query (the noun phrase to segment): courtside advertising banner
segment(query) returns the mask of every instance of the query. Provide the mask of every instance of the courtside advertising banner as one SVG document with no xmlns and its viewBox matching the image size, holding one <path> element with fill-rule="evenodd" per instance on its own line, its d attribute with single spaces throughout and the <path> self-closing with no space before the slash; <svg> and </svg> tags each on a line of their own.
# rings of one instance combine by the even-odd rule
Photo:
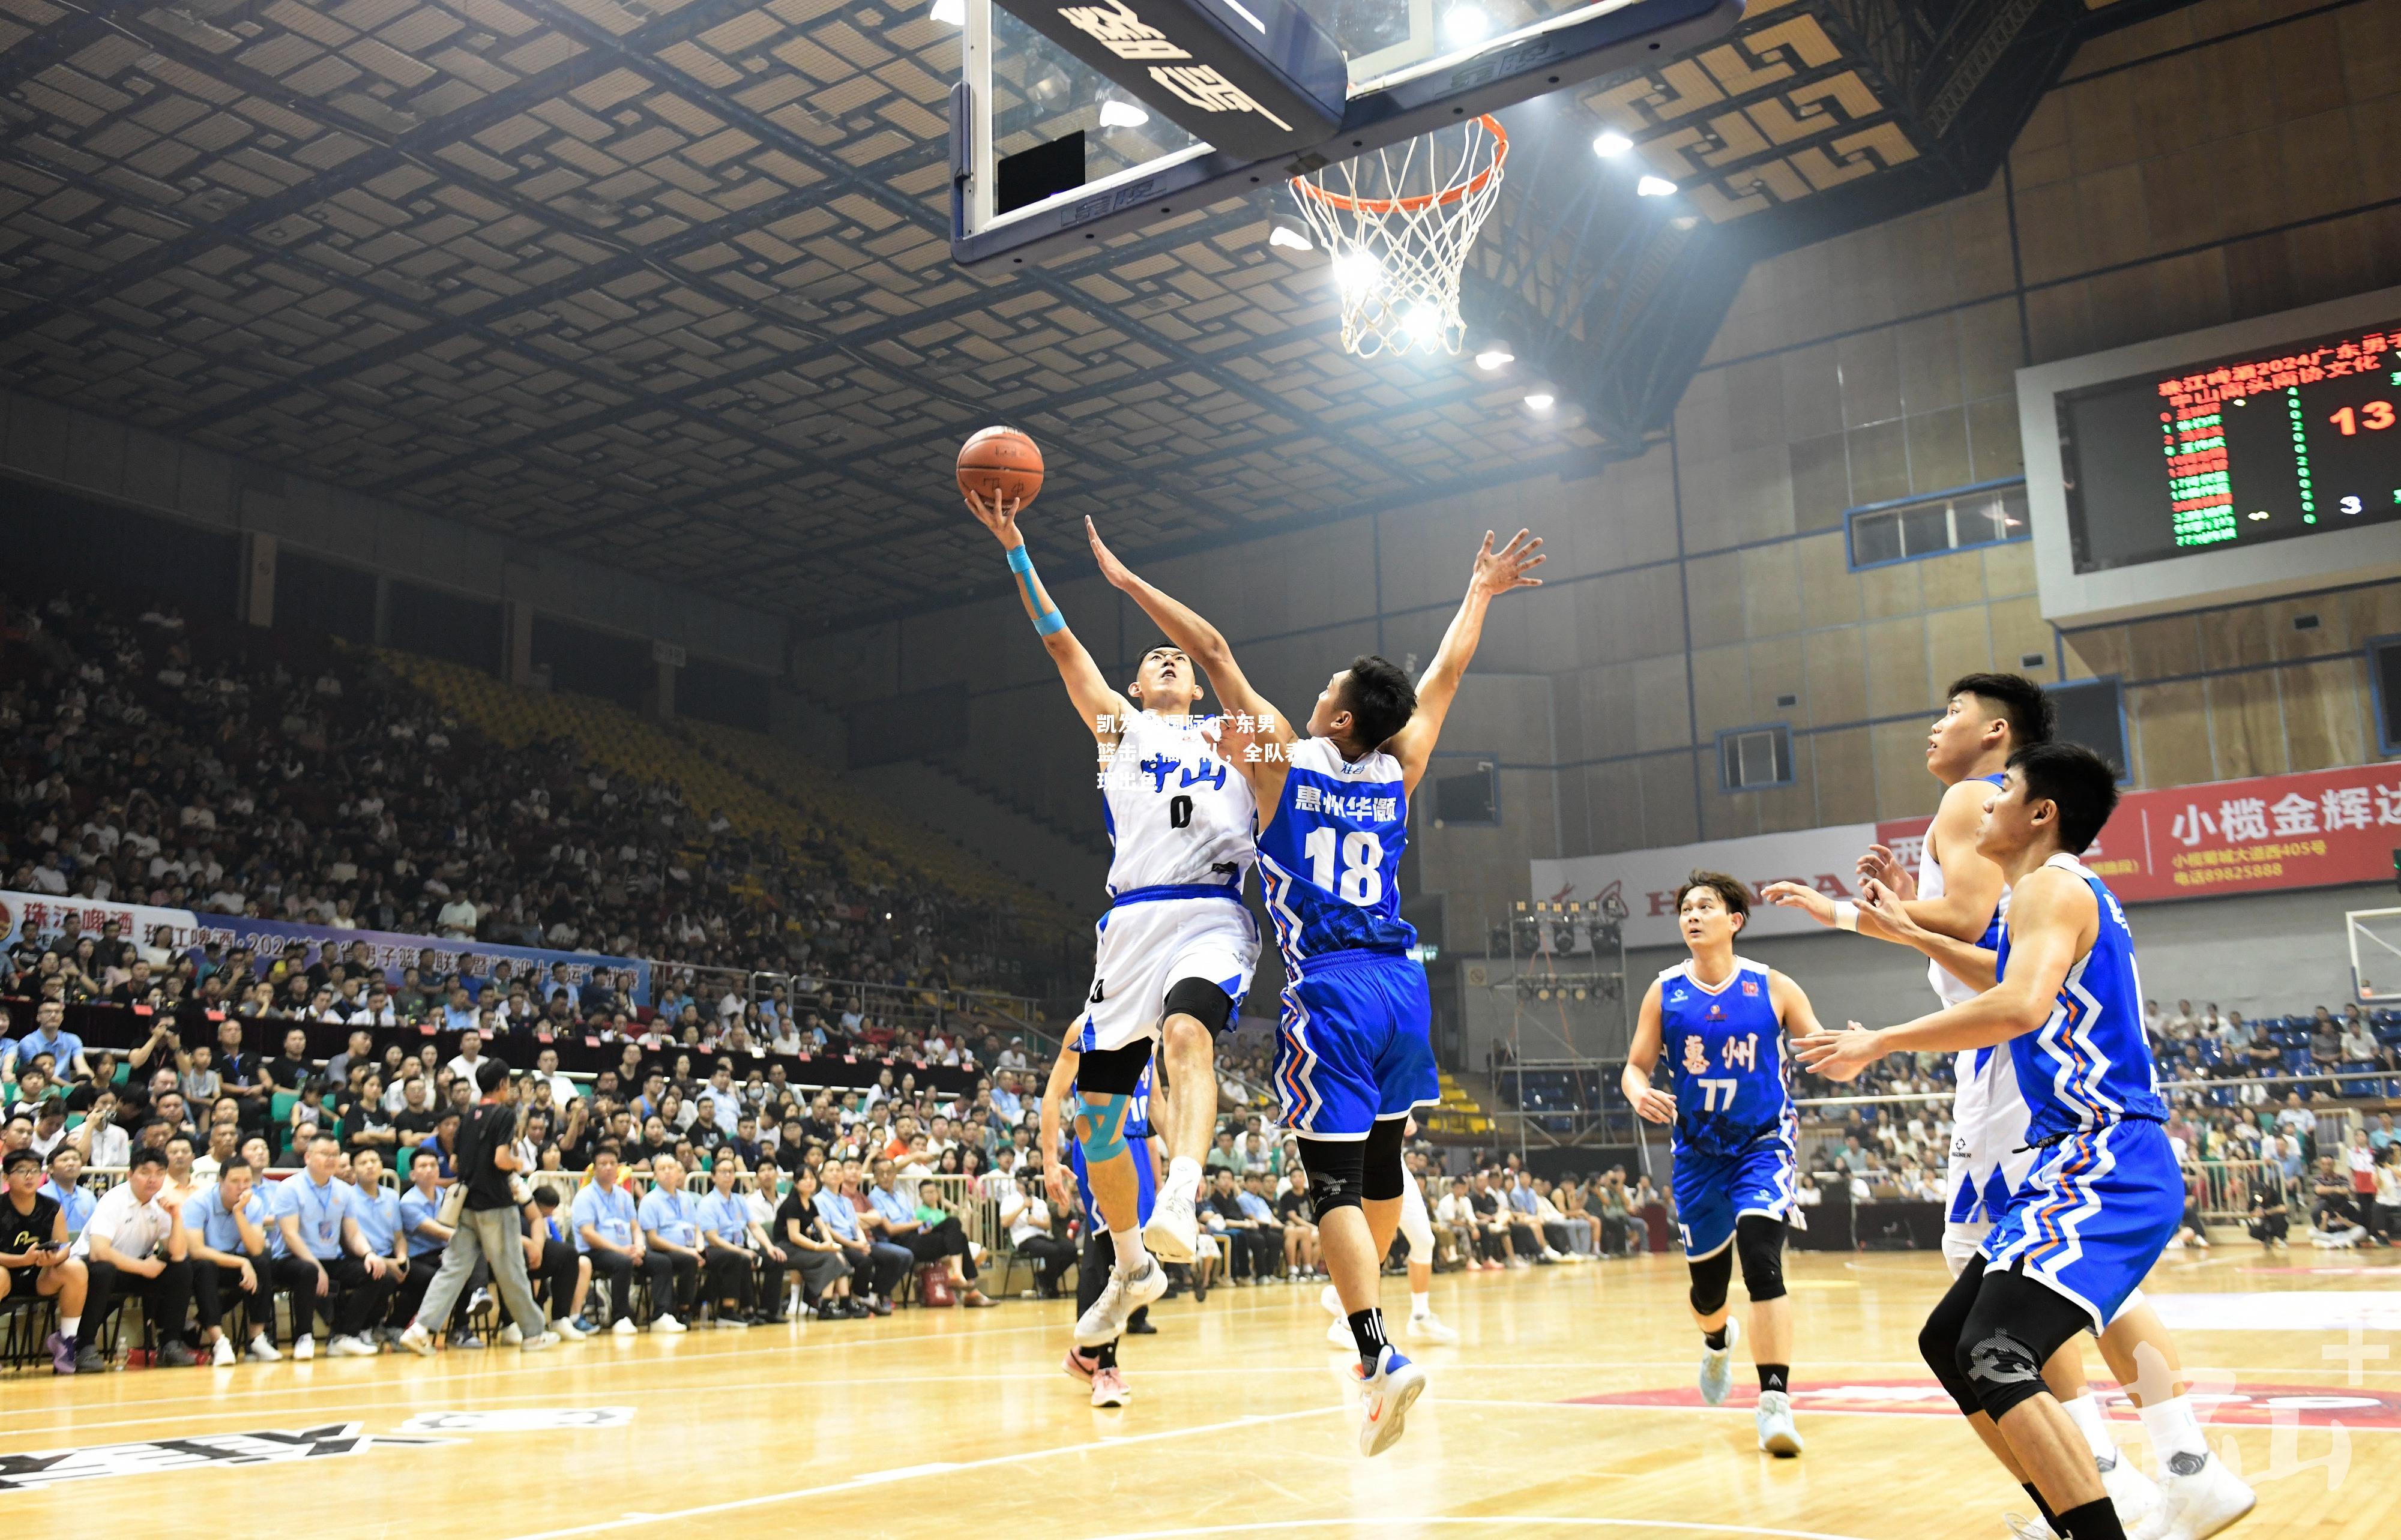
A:
<svg viewBox="0 0 2401 1540">
<path fill-rule="evenodd" d="M 1753 913 L 1744 927 L 1746 935 L 1814 934 L 1823 928 L 1801 911 L 1766 905 L 1756 897 L 1766 883 L 1787 879 L 1806 884 L 1837 900 L 1857 898 L 1855 863 L 1876 837 L 1875 825 L 1858 824 L 1658 849 L 1532 862 L 1532 893 L 1535 899 L 1557 902 L 1620 899 L 1628 910 L 1623 936 L 1627 947 L 1667 947 L 1681 944 L 1673 898 L 1678 885 L 1695 867 L 1725 872 L 1748 883 L 1754 896 Z"/>
<path fill-rule="evenodd" d="M 2401 761 L 2375 765 L 2127 793 L 2084 860 L 2125 903 L 2139 903 L 2387 880 L 2393 873 L 2393 852 L 2401 845 Z M 1875 835 L 1914 870 L 1930 817 L 1878 824 Z"/>
<path fill-rule="evenodd" d="M 600 974 L 611 977 L 638 1002 L 650 1000 L 650 964 L 639 960 L 257 919 L 0 890 L 0 941 L 9 946 L 25 937 L 47 943 L 64 932 L 71 914 L 82 934 L 98 937 L 105 921 L 116 920 L 125 940 L 182 954 L 212 943 L 252 948 L 262 964 L 281 957 L 295 941 L 306 948 L 306 961 L 358 960 L 397 986 L 405 968 L 418 967 L 421 976 L 462 971 L 474 989 L 491 976 L 495 962 L 508 961 L 517 980 L 546 978 L 556 965 L 565 965 L 569 978 L 580 987 Z"/>
</svg>

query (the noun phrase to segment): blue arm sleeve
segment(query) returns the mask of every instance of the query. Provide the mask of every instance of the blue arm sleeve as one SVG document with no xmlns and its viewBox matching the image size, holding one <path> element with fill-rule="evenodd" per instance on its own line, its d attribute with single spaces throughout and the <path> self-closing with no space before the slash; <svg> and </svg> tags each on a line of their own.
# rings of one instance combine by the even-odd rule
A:
<svg viewBox="0 0 2401 1540">
<path fill-rule="evenodd" d="M 1030 557 L 1022 544 L 1008 552 L 1008 565 L 1014 575 L 1034 616 L 1034 623 L 1038 634 L 1048 635 L 1064 628 L 1066 623 L 1063 616 L 1048 603 L 1047 595 L 1037 585 Z"/>
</svg>

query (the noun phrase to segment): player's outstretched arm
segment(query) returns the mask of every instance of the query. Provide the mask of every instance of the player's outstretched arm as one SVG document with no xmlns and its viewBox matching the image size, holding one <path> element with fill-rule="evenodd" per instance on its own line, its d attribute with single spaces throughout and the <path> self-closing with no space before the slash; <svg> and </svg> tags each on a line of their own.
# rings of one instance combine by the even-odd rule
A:
<svg viewBox="0 0 2401 1540">
<path fill-rule="evenodd" d="M 1640 1008 L 1636 1029 L 1629 1046 L 1628 1060 L 1621 1078 L 1621 1089 L 1640 1117 L 1655 1123 L 1672 1124 L 1676 1116 L 1676 1103 L 1672 1094 L 1654 1088 L 1650 1074 L 1655 1066 L 1662 1047 L 1662 1006 L 1660 984 L 1654 979 L 1648 988 Z"/>
<path fill-rule="evenodd" d="M 1795 981 L 1781 973 L 1770 970 L 1769 991 L 1771 1002 L 1787 1035 L 1797 1042 L 1822 1034 L 1824 1030 L 1806 994 Z M 1827 1078 L 1841 1081 L 1853 1080 L 1860 1070 L 1858 1067 L 1837 1067 Z"/>
<path fill-rule="evenodd" d="M 1112 688 L 1053 605 L 1035 570 L 1015 520 L 1023 501 L 995 497 L 988 504 L 971 491 L 965 497 L 975 519 L 995 536 L 1005 552 L 1026 611 L 1087 728 L 1104 743 L 1115 743 L 1118 734 L 1115 724 L 1135 714 L 1132 705 Z"/>
<path fill-rule="evenodd" d="M 1975 849 L 1975 838 L 1992 786 L 1980 779 L 1948 787 L 1927 838 L 1933 841 L 1944 879 L 1944 893 L 1933 898 L 1915 897 L 1914 880 L 1905 891 L 1889 879 L 1901 873 L 1885 847 L 1875 847 L 1858 864 L 1863 880 L 1880 880 L 1904 908 L 1916 929 L 1966 942 L 1979 942 L 1998 905 L 2004 883 L 1998 865 Z M 1886 916 L 1864 906 L 1841 904 L 1806 884 L 1777 880 L 1762 889 L 1763 898 L 1783 906 L 1801 909 L 1824 925 L 1847 929 L 1923 950 L 1914 937 L 1886 922 Z"/>
<path fill-rule="evenodd" d="M 1541 586 L 1541 579 L 1527 575 L 1548 558 L 1539 553 L 1543 541 L 1522 527 L 1502 550 L 1494 551 L 1494 532 L 1487 531 L 1474 563 L 1466 593 L 1428 668 L 1417 685 L 1417 708 L 1407 724 L 1385 745 L 1403 767 L 1405 790 L 1413 793 L 1432 755 L 1461 680 L 1479 644 L 1486 612 L 1492 599 L 1516 589 Z"/>
<path fill-rule="evenodd" d="M 1107 548 L 1089 516 L 1086 521 L 1091 545 L 1104 579 L 1137 603 L 1173 644 L 1205 673 L 1228 710 L 1273 719 L 1275 729 L 1258 733 L 1260 741 L 1291 742 L 1292 735 L 1283 716 L 1253 687 L 1237 663 L 1222 633 L 1197 612 L 1132 572 Z"/>
<path fill-rule="evenodd" d="M 1954 1052 L 1997 1045 L 2041 1028 L 2049 1018 L 2069 971 L 2092 944 L 2098 927 L 2098 906 L 2085 883 L 2052 867 L 2029 874 L 2015 889 L 2010 920 L 2011 958 L 2009 976 L 1975 998 L 1898 1027 L 1868 1031 L 1852 1023 L 1849 1031 L 1818 1031 L 1797 1043 L 1804 1064 L 1822 1074 L 1861 1068 L 1890 1052 Z"/>
</svg>

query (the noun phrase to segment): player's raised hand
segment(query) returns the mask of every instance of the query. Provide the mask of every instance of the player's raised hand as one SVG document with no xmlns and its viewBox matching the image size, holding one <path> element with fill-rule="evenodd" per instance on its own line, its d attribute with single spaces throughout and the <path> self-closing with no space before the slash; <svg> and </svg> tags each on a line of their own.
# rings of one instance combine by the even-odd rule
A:
<svg viewBox="0 0 2401 1540">
<path fill-rule="evenodd" d="M 1857 875 L 1862 882 L 1873 880 L 1883 884 L 1900 902 L 1910 902 L 1917 896 L 1914 877 L 1887 846 L 1878 843 L 1872 846 L 1859 860 L 1856 866 Z"/>
<path fill-rule="evenodd" d="M 1871 1064 L 1885 1054 L 1881 1034 L 1864 1029 L 1855 1020 L 1844 1030 L 1822 1030 L 1808 1034 L 1796 1041 L 1795 1047 L 1806 1069 L 1838 1083 L 1853 1081 Z"/>
<path fill-rule="evenodd" d="M 1495 533 L 1488 529 L 1475 558 L 1471 587 L 1490 598 L 1517 588 L 1541 586 L 1541 579 L 1526 575 L 1548 558 L 1538 552 L 1544 541 L 1523 527 L 1499 552 L 1494 550 Z"/>
<path fill-rule="evenodd" d="M 1832 926 L 1836 918 L 1833 901 L 1812 886 L 1789 880 L 1778 880 L 1765 885 L 1761 891 L 1762 897 L 1768 902 L 1783 906 L 1802 909 L 1821 924 Z"/>
<path fill-rule="evenodd" d="M 1022 543 L 1022 538 L 1016 526 L 1016 516 L 1024 505 L 1024 499 L 1003 498 L 996 492 L 988 503 L 973 491 L 965 493 L 966 501 L 973 516 L 997 538 L 1005 547 Z"/>
<path fill-rule="evenodd" d="M 1115 587 L 1124 591 L 1135 580 L 1134 576 L 1112 552 L 1099 535 L 1093 520 L 1088 515 L 1085 520 L 1089 539 L 1102 576 Z"/>
<path fill-rule="evenodd" d="M 1635 1102 L 1635 1108 L 1639 1115 L 1648 1121 L 1664 1124 L 1674 1124 L 1677 1114 L 1676 1101 L 1672 1094 L 1653 1086 L 1645 1091 Z"/>
</svg>

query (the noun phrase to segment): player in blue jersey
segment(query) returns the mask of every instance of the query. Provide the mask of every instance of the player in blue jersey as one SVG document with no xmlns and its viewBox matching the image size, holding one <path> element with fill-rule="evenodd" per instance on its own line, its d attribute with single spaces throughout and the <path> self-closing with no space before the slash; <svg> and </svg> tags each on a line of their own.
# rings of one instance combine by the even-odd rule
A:
<svg viewBox="0 0 2401 1540">
<path fill-rule="evenodd" d="M 1755 1416 L 1759 1448 L 1779 1457 L 1796 1457 L 1803 1448 L 1790 1401 L 1792 1327 L 1781 1261 L 1785 1230 L 1796 1199 L 1797 1121 L 1787 1081 L 1783 1038 L 1819 1030 L 1806 994 L 1788 976 L 1736 954 L 1736 939 L 1749 915 L 1749 893 L 1739 879 L 1719 873 L 1694 870 L 1676 893 L 1680 930 L 1692 957 L 1657 976 L 1643 997 L 1621 1087 L 1640 1116 L 1673 1127 L 1672 1187 L 1691 1279 L 1689 1304 L 1704 1340 L 1699 1387 L 1706 1404 L 1721 1405 L 1730 1389 L 1732 1347 L 1739 1336 L 1727 1302 L 1733 1268 L 1739 1260 L 1750 1307 L 1750 1336 L 1760 1391 Z M 1665 1053 L 1669 1089 L 1660 1089 L 1653 1078 Z"/>
<path fill-rule="evenodd" d="M 1132 574 L 1091 533 L 1104 576 L 1132 598 L 1209 677 L 1234 720 L 1228 755 L 1250 782 L 1266 823 L 1257 838 L 1259 865 L 1285 969 L 1275 1072 L 1283 1123 L 1297 1136 L 1324 1257 L 1360 1352 L 1361 1451 L 1377 1455 L 1400 1437 L 1406 1411 L 1425 1387 L 1424 1370 L 1391 1345 L 1378 1304 L 1378 1262 L 1390 1247 L 1403 1210 L 1405 1127 L 1411 1110 L 1440 1098 L 1429 1036 L 1431 1007 L 1422 966 L 1407 955 L 1417 936 L 1402 917 L 1397 879 L 1410 797 L 1423 774 L 1494 597 L 1533 585 L 1541 543 L 1523 529 L 1499 551 L 1489 530 L 1475 556 L 1466 593 L 1424 675 L 1413 688 L 1404 671 L 1380 657 L 1361 657 L 1333 675 L 1312 706 L 1305 739 L 1245 679 L 1222 634 L 1193 611 Z"/>
<path fill-rule="evenodd" d="M 1076 1083 L 1083 1056 L 1070 1043 L 1055 1061 L 1041 1099 L 1041 1127 L 1051 1141 L 1044 1162 L 1045 1183 L 1056 1214 L 1068 1211 L 1071 1182 L 1086 1220 L 1085 1242 L 1078 1263 L 1077 1309 L 1080 1315 L 1101 1297 L 1115 1260 L 1109 1222 L 1097 1202 L 1081 1142 L 1072 1139 L 1061 1141 L 1049 1132 L 1060 1127 L 1060 1108 L 1079 1093 Z M 1137 1180 L 1136 1224 L 1146 1225 L 1153 1216 L 1159 1186 L 1163 1152 L 1151 1138 L 1154 1114 L 1165 1121 L 1169 1098 L 1155 1090 L 1151 1070 L 1145 1069 L 1132 1098 L 1122 1133 L 1133 1161 Z M 1122 1408 L 1132 1395 L 1118 1361 L 1118 1337 L 1103 1342 L 1072 1345 L 1065 1358 L 1065 1371 L 1091 1388 L 1091 1404 L 1096 1408 Z M 1134 1334 L 1154 1334 L 1145 1304 L 1128 1315 L 1123 1330 Z"/>
<path fill-rule="evenodd" d="M 1959 977 L 1983 987 L 1975 997 L 1896 1029 L 1813 1034 L 1800 1048 L 1811 1068 L 1848 1077 L 1886 1053 L 2008 1046 L 2039 1162 L 1921 1332 L 1920 1350 L 1977 1432 L 2039 1505 L 2050 1531 L 2073 1540 L 2122 1540 L 2127 1533 L 2077 1426 L 2043 1383 L 2042 1368 L 2080 1331 L 2099 1333 L 2119 1315 L 2181 1223 L 2184 1192 L 2141 1019 L 2142 996 L 2131 933 L 2117 897 L 2077 857 L 2092 845 L 2118 800 L 2114 770 L 2088 748 L 2052 742 L 2016 750 L 1978 828 L 1977 848 L 2002 869 L 2012 897 L 1996 949 L 1911 929 L 1906 913 L 1880 885 L 1869 895 L 1881 919 Z M 2167 1448 L 2165 1502 L 2143 1532 L 2185 1538 L 2216 1533 L 2251 1506 L 2250 1492 L 2208 1457 L 2205 1444 L 2144 1406 L 2145 1421 Z"/>
</svg>

